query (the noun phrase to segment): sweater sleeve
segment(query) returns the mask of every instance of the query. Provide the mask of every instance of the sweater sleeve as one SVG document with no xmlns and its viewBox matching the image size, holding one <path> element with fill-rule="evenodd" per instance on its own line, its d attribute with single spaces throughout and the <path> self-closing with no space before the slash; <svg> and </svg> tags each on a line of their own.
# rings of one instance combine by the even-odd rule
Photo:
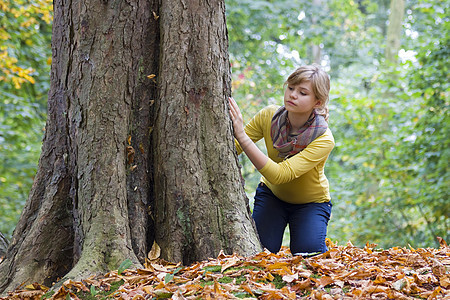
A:
<svg viewBox="0 0 450 300">
<path fill-rule="evenodd" d="M 267 109 L 265 108 L 261 110 L 249 121 L 249 122 L 244 128 L 245 131 L 249 138 L 255 143 L 263 138 L 263 127 L 265 116 L 266 113 L 267 115 Z M 243 150 L 239 144 L 239 143 L 235 138 L 235 144 L 238 155 L 242 153 L 244 151 Z"/>
<path fill-rule="evenodd" d="M 309 144 L 304 150 L 293 156 L 279 163 L 274 162 L 272 159 L 269 159 L 265 166 L 258 171 L 271 183 L 277 185 L 287 183 L 301 176 L 315 167 L 321 162 L 327 159 L 335 144 L 332 135 L 326 133 L 319 137 Z"/>
</svg>

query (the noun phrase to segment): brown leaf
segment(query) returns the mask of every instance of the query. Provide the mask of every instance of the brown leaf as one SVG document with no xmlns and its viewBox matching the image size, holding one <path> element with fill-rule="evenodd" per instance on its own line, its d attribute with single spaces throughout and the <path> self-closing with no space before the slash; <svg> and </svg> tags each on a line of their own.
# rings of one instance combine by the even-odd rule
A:
<svg viewBox="0 0 450 300">
<path fill-rule="evenodd" d="M 324 276 L 318 279 L 314 278 L 311 278 L 312 280 L 316 282 L 319 286 L 324 287 L 328 285 L 333 283 L 334 281 L 335 280 L 328 276 Z"/>
<path fill-rule="evenodd" d="M 69 279 L 64 282 L 63 285 L 69 289 L 76 288 L 78 292 L 79 291 L 89 292 L 89 290 L 83 283 L 78 281 L 79 282 L 72 281 L 74 280 Z"/>
<path fill-rule="evenodd" d="M 435 299 L 437 296 L 438 295 L 442 293 L 442 291 L 441 287 L 437 286 L 439 287 L 436 287 L 433 291 L 427 298 L 428 300 Z"/>
<path fill-rule="evenodd" d="M 221 274 L 222 273 L 227 269 L 233 266 L 242 259 L 238 258 L 240 257 L 234 256 L 230 258 L 225 258 L 224 264 L 222 264 L 221 270 Z"/>
<path fill-rule="evenodd" d="M 252 295 L 252 296 L 256 296 L 254 295 L 252 290 L 248 284 L 249 283 L 244 283 L 246 284 L 241 284 L 240 287 L 246 292 Z"/>
<path fill-rule="evenodd" d="M 439 237 L 437 237 L 437 239 L 439 243 L 441 248 L 447 248 L 448 246 L 446 242 L 443 238 Z"/>
<path fill-rule="evenodd" d="M 377 274 L 377 276 L 373 283 L 376 284 L 382 284 L 386 282 L 386 279 L 381 275 L 383 274 Z"/>
<path fill-rule="evenodd" d="M 293 281 L 298 279 L 298 274 L 293 274 L 291 275 L 284 275 L 282 278 L 282 280 L 288 283 L 294 282 Z"/>
<path fill-rule="evenodd" d="M 126 148 L 127 158 L 127 162 L 128 164 L 132 164 L 134 160 L 135 155 L 135 151 L 133 147 L 131 146 L 127 146 Z"/>
<path fill-rule="evenodd" d="M 440 277 L 446 274 L 446 267 L 440 262 L 436 259 L 432 258 L 431 260 L 433 264 L 432 265 L 432 271 L 435 276 Z"/>
<path fill-rule="evenodd" d="M 450 275 L 448 274 L 444 275 L 440 278 L 440 285 L 446 289 L 449 289 L 450 285 Z"/>
<path fill-rule="evenodd" d="M 151 249 L 147 256 L 150 261 L 155 260 L 159 258 L 160 256 L 161 250 L 158 244 L 154 241 Z"/>
</svg>

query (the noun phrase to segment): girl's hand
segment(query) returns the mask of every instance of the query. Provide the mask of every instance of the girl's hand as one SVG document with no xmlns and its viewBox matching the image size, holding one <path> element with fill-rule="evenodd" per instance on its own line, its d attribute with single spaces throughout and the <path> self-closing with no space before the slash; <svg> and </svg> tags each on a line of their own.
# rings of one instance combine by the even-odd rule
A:
<svg viewBox="0 0 450 300">
<path fill-rule="evenodd" d="M 239 144 L 242 149 L 246 154 L 255 167 L 259 170 L 265 166 L 268 160 L 268 158 L 254 143 L 248 136 L 244 131 L 243 118 L 241 113 L 234 99 L 229 97 L 230 114 L 233 125 L 234 130 L 234 134 Z"/>
<path fill-rule="evenodd" d="M 229 97 L 230 114 L 233 125 L 235 138 L 238 138 L 245 134 L 242 115 L 238 106 L 234 99 L 231 97 Z"/>
</svg>

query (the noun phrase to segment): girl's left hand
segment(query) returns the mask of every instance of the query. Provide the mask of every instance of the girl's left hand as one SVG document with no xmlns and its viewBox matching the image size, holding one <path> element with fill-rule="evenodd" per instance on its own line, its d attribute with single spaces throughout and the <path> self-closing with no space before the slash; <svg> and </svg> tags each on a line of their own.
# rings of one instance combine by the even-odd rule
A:
<svg viewBox="0 0 450 300">
<path fill-rule="evenodd" d="M 230 113 L 231 118 L 233 125 L 234 130 L 234 134 L 236 138 L 245 134 L 242 115 L 238 106 L 234 99 L 231 97 L 229 97 Z"/>
</svg>

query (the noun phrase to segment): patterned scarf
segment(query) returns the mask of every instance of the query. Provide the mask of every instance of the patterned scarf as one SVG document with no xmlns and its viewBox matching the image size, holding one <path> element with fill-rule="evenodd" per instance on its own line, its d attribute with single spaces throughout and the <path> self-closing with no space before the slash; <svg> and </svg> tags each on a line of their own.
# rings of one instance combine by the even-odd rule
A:
<svg viewBox="0 0 450 300">
<path fill-rule="evenodd" d="M 313 141 L 324 133 L 328 127 L 328 124 L 323 116 L 319 115 L 314 111 L 313 112 L 305 124 L 295 133 L 290 134 L 291 126 L 288 117 L 288 111 L 282 105 L 273 116 L 271 124 L 271 135 L 274 148 L 279 151 L 279 157 L 286 159 L 298 153 L 308 146 Z"/>
</svg>

